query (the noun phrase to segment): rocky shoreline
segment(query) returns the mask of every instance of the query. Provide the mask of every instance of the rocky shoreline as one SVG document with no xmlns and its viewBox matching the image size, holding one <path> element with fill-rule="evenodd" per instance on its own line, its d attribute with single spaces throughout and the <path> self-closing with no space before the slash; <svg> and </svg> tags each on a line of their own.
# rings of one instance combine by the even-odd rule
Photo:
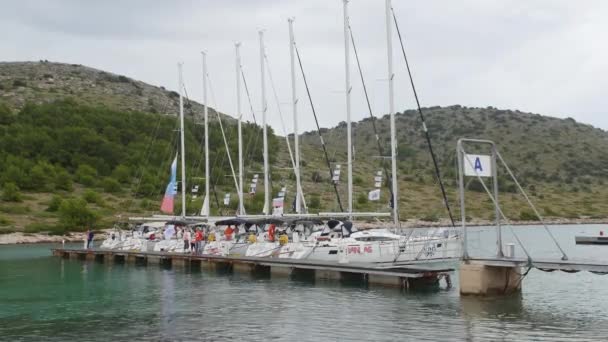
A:
<svg viewBox="0 0 608 342">
<path fill-rule="evenodd" d="M 15 233 L 4 234 L 0 235 L 0 245 L 15 244 L 50 243 L 73 242 L 83 242 L 85 238 L 85 233 L 81 232 L 75 232 L 68 235 L 59 236 L 57 235 L 50 235 L 42 233 L 31 233 L 13 232 Z M 554 219 L 552 220 L 546 220 L 546 224 L 554 226 L 565 225 L 608 224 L 608 219 Z M 450 227 L 450 220 L 441 220 L 434 222 L 415 220 L 401 221 L 401 228 L 419 228 Z M 362 222 L 354 222 L 359 229 L 369 229 L 381 227 L 392 228 L 392 223 L 384 222 L 377 223 L 360 221 Z M 495 224 L 491 221 L 485 220 L 473 220 L 467 222 L 467 226 L 489 226 Z M 518 221 L 510 223 L 515 226 L 524 225 L 539 225 L 539 221 Z M 96 231 L 94 240 L 98 241 L 104 239 L 108 230 Z M 457 222 L 457 228 L 461 226 Z"/>
</svg>

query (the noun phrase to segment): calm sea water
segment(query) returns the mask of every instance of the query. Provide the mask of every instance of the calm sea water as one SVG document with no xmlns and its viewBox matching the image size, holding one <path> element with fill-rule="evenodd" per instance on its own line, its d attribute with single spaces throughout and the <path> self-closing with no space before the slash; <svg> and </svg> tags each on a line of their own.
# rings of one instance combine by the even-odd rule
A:
<svg viewBox="0 0 608 342">
<path fill-rule="evenodd" d="M 50 256 L 51 245 L 0 246 L 0 341 L 193 341 L 197 340 L 300 341 L 595 341 L 608 341 L 608 276 L 583 273 L 572 274 L 532 270 L 524 281 L 522 295 L 503 298 L 482 298 L 460 297 L 456 274 L 454 288 L 441 287 L 430 291 L 406 292 L 393 289 L 345 285 L 335 282 L 311 282 L 282 279 L 257 279 L 241 274 L 221 274 L 177 268 L 167 269 L 155 266 L 105 264 L 62 259 Z M 608 261 L 608 246 L 575 246 L 575 234 L 595 234 L 606 226 L 559 226 L 551 229 L 572 258 Z M 537 227 L 515 228 L 534 257 L 559 256 L 545 232 Z M 480 228 L 471 232 L 469 241 L 474 255 L 488 255 L 494 252 L 494 231 Z M 513 236 L 506 230 L 505 242 L 513 241 Z"/>
</svg>

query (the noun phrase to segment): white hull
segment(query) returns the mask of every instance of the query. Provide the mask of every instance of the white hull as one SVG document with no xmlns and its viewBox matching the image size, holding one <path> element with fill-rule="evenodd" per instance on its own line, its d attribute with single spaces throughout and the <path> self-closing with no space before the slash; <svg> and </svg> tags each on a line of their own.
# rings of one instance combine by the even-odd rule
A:
<svg viewBox="0 0 608 342">
<path fill-rule="evenodd" d="M 461 253 L 460 248 L 461 243 L 459 239 L 455 237 L 444 238 L 430 237 L 407 240 L 403 237 L 394 240 L 384 241 L 362 241 L 349 237 L 350 238 L 334 239 L 326 241 L 318 241 L 307 259 L 343 263 L 353 262 L 360 263 L 395 263 L 428 260 L 436 260 L 454 258 L 459 258 Z M 353 234 L 353 236 L 362 236 L 358 235 Z"/>
</svg>

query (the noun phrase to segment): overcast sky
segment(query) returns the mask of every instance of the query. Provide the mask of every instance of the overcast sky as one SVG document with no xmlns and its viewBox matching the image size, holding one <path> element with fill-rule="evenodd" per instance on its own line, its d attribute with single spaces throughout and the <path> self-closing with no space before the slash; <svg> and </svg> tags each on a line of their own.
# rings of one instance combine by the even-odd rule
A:
<svg viewBox="0 0 608 342">
<path fill-rule="evenodd" d="M 83 64 L 173 89 L 177 87 L 176 63 L 183 60 L 186 86 L 190 97 L 200 101 L 202 96 L 201 50 L 207 50 L 211 81 L 215 96 L 208 103 L 233 116 L 236 110 L 234 42 L 242 41 L 242 60 L 257 116 L 261 108 L 258 30 L 265 29 L 266 49 L 287 128 L 291 130 L 288 17 L 295 17 L 295 34 L 321 125 L 332 126 L 345 119 L 343 18 L 341 0 L 274 1 L 270 0 L 165 1 L 145 0 L 137 1 L 21 0 L 3 2 L 0 18 L 0 60 L 15 61 L 47 59 L 53 61 Z M 520 110 L 560 117 L 570 117 L 608 130 L 605 94 L 608 89 L 608 47 L 606 43 L 608 0 L 572 0 L 434 0 L 416 1 L 394 0 L 394 7 L 402 30 L 422 105 L 427 106 L 456 104 Z M 374 111 L 379 115 L 386 113 L 388 107 L 385 20 L 384 0 L 352 0 L 349 5 L 350 17 Z M 394 54 L 396 77 L 396 109 L 400 111 L 415 107 L 395 33 L 394 38 Z M 353 120 L 360 120 L 368 115 L 354 58 L 351 53 Z M 301 130 L 312 130 L 314 125 L 301 78 L 298 72 L 298 87 Z M 267 80 L 268 122 L 282 134 L 277 107 Z M 246 98 L 243 93 L 244 118 L 250 118 Z"/>
</svg>

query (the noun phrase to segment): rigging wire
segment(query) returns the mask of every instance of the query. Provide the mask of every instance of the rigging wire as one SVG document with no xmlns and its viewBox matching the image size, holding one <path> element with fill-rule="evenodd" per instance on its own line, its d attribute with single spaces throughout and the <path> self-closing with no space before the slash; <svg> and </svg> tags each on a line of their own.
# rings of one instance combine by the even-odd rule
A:
<svg viewBox="0 0 608 342">
<path fill-rule="evenodd" d="M 247 156 L 247 160 L 253 159 L 252 155 L 254 154 L 259 142 L 259 138 L 262 133 L 262 130 L 258 135 L 253 129 L 254 134 L 250 136 L 249 141 L 247 145 L 247 150 L 244 155 Z M 251 114 L 255 125 L 257 126 L 257 122 L 249 90 L 243 69 L 241 64 L 240 66 L 240 71 L 249 105 Z M 255 139 L 252 145 L 251 143 L 251 139 Z"/>
<path fill-rule="evenodd" d="M 216 114 L 223 139 L 226 150 L 226 154 L 228 158 L 233 178 L 237 192 L 243 189 L 239 189 L 239 185 L 234 168 L 226 134 L 224 130 L 220 113 L 216 110 Z M 209 84 L 210 94 L 212 98 L 213 103 L 215 104 L 215 94 L 213 88 L 213 84 L 210 76 L 207 71 L 207 77 Z M 216 199 L 217 201 L 217 194 Z"/>
<path fill-rule="evenodd" d="M 282 128 L 285 138 L 292 165 L 294 172 L 296 172 L 296 166 L 293 153 L 292 152 L 291 146 L 284 122 L 279 99 L 277 94 L 272 75 L 269 62 L 266 53 L 264 53 L 264 57 L 267 67 L 267 69 L 271 86 L 279 115 Z M 304 207 L 304 212 L 307 212 L 307 206 L 305 201 L 304 194 L 300 186 L 299 192 L 301 196 L 302 203 Z"/>
<path fill-rule="evenodd" d="M 348 26 L 353 49 L 356 60 L 359 73 L 368 109 L 371 120 L 374 133 L 376 140 L 379 153 L 381 160 L 381 165 L 384 171 L 385 176 L 387 181 L 388 188 L 390 193 L 391 200 L 394 196 L 392 188 L 392 181 L 387 167 L 384 158 L 384 153 L 377 129 L 376 122 L 376 118 L 373 113 L 367 89 L 362 70 L 357 49 L 356 48 L 354 37 L 350 23 Z"/>
<path fill-rule="evenodd" d="M 141 162 L 139 172 L 135 174 L 140 174 L 136 178 L 134 189 L 133 186 L 130 191 L 132 198 L 138 193 L 144 173 L 144 166 L 148 164 L 149 159 L 152 153 L 152 147 L 155 143 L 157 139 L 160 126 L 163 119 L 163 115 L 159 113 L 157 123 L 152 135 L 150 136 L 150 140 L 148 144 L 146 144 L 146 149 L 144 152 L 144 159 L 142 164 Z M 165 102 L 161 113 L 165 112 L 169 104 L 168 98 Z M 132 200 L 124 212 L 129 212 L 131 209 L 134 203 Z"/>
<path fill-rule="evenodd" d="M 394 9 L 391 7 L 392 15 L 398 36 L 400 43 L 401 49 L 405 62 L 410 82 L 417 106 L 418 113 L 421 120 L 424 133 L 434 166 L 435 171 L 435 175 L 439 183 L 443 199 L 444 204 L 448 212 L 452 227 L 455 227 L 455 222 L 448 200 L 447 194 L 444 186 L 439 167 L 432 145 L 430 134 L 427 128 L 424 115 L 422 111 L 410 68 L 406 54 L 402 37 L 396 17 Z"/>
<path fill-rule="evenodd" d="M 294 46 L 300 69 L 306 90 L 309 101 L 311 108 L 315 121 L 317 129 L 317 133 L 320 139 L 325 158 L 326 164 L 327 165 L 330 177 L 329 179 L 332 180 L 333 174 L 326 146 L 322 136 L 318 120 L 312 99 L 306 78 L 298 48 L 294 40 Z M 336 182 L 332 181 L 338 204 L 341 212 L 344 212 Z"/>
</svg>

